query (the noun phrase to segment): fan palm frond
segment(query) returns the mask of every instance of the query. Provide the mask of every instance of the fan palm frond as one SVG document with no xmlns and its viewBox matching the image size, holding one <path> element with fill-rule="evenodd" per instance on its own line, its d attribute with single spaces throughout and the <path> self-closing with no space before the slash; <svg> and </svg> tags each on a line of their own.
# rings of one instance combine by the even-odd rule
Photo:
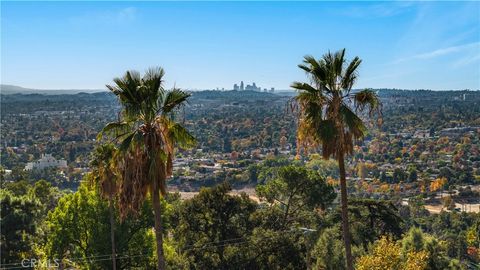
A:
<svg viewBox="0 0 480 270">
<path fill-rule="evenodd" d="M 122 117 L 120 121 L 107 124 L 102 131 L 99 140 L 104 136 L 114 139 L 117 144 L 122 157 L 118 167 L 121 173 L 121 183 L 119 188 L 121 211 L 123 217 L 129 212 L 136 212 L 149 191 L 158 189 L 162 194 L 166 194 L 166 178 L 172 175 L 174 153 L 175 147 L 188 148 L 195 144 L 195 138 L 180 124 L 174 121 L 174 116 L 178 108 L 185 104 L 190 94 L 179 89 L 165 90 L 163 84 L 164 70 L 158 67 L 148 69 L 142 77 L 138 71 L 128 71 L 123 77 L 114 79 L 114 85 L 107 86 L 118 98 L 122 107 Z"/>
<path fill-rule="evenodd" d="M 186 92 L 179 89 L 174 89 L 172 90 L 167 92 L 164 98 L 163 103 L 161 106 L 161 112 L 164 114 L 170 113 L 174 110 L 184 105 L 187 101 L 187 100 L 191 95 L 192 94 Z"/>
<path fill-rule="evenodd" d="M 373 115 L 371 114 L 375 112 L 381 113 L 381 102 L 376 92 L 371 89 L 365 89 L 354 94 L 352 98 L 355 105 L 356 109 L 361 111 L 366 110 L 368 110 L 369 115 Z"/>
</svg>

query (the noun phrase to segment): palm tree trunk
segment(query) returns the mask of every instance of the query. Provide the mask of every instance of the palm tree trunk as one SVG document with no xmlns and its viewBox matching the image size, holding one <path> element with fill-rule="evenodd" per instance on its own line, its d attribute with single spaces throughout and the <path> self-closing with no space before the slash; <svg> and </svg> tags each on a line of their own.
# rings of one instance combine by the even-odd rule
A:
<svg viewBox="0 0 480 270">
<path fill-rule="evenodd" d="M 351 242 L 349 229 L 348 214 L 348 200 L 347 195 L 346 174 L 344 160 L 344 154 L 340 153 L 338 156 L 338 160 L 340 175 L 341 199 L 341 210 L 342 222 L 343 236 L 345 247 L 347 270 L 353 270 L 353 260 L 351 252 Z"/>
<path fill-rule="evenodd" d="M 161 208 L 159 194 L 159 188 L 157 187 L 153 187 L 153 193 L 152 191 L 154 213 L 155 223 L 156 247 L 157 245 L 157 270 L 165 270 L 165 261 L 163 249 L 163 233 L 162 235 L 163 230 L 161 220 Z"/>
<path fill-rule="evenodd" d="M 113 200 L 113 196 L 111 193 L 109 196 L 109 202 L 110 222 L 110 230 L 111 238 L 112 258 L 112 269 L 115 270 L 116 270 L 116 253 L 115 234 L 115 230 L 114 211 Z"/>
</svg>

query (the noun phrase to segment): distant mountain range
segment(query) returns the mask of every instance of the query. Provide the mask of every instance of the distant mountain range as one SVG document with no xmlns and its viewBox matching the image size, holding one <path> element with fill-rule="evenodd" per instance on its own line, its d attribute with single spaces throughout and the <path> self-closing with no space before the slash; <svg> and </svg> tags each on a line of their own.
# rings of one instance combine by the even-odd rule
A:
<svg viewBox="0 0 480 270">
<path fill-rule="evenodd" d="M 105 89 L 40 89 L 26 88 L 18 86 L 12 85 L 0 84 L 0 94 L 33 94 L 54 95 L 73 94 L 84 93 L 88 93 L 109 92 Z M 243 95 L 250 96 L 255 95 L 262 95 L 266 94 L 267 96 L 272 93 L 263 92 L 249 91 L 239 91 L 229 90 L 225 91 L 211 90 L 195 90 L 194 93 L 201 92 L 206 92 L 203 94 L 207 95 L 210 93 L 217 93 L 214 95 Z M 428 92 L 433 90 L 423 90 L 392 89 L 383 89 L 373 89 L 376 91 L 392 94 L 399 91 L 422 92 Z M 287 90 L 275 90 L 275 95 L 288 96 L 293 96 L 296 92 L 292 88 Z M 467 93 L 472 92 L 472 90 L 443 90 L 439 92 L 450 91 L 454 91 L 460 93 Z M 359 91 L 354 89 L 353 89 L 352 92 Z M 480 91 L 474 89 L 473 92 Z"/>
<path fill-rule="evenodd" d="M 40 89 L 26 88 L 14 85 L 0 84 L 0 94 L 33 94 L 54 95 L 73 94 L 84 93 L 88 93 L 109 92 L 105 89 Z M 216 93 L 214 92 L 236 93 L 237 91 L 229 90 L 225 91 L 211 90 L 195 90 L 194 92 L 205 92 L 210 93 L 208 92 Z M 278 90 L 274 93 L 282 95 L 286 94 L 286 96 L 295 92 L 292 90 Z M 246 95 L 255 95 L 255 93 L 268 94 L 268 93 L 260 91 L 259 92 L 253 91 L 238 91 L 243 93 Z"/>
<path fill-rule="evenodd" d="M 0 84 L 0 93 L 3 94 L 41 94 L 52 95 L 67 94 L 88 93 L 103 92 L 107 90 L 95 89 L 40 89 L 36 89 L 20 87 L 20 86 Z"/>
</svg>

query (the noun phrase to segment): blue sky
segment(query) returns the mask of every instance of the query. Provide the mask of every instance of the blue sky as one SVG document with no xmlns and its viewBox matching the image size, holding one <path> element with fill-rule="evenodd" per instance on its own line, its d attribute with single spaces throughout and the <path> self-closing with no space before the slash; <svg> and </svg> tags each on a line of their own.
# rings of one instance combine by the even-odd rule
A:
<svg viewBox="0 0 480 270">
<path fill-rule="evenodd" d="M 325 51 L 346 48 L 348 57 L 358 56 L 363 59 L 357 87 L 417 89 L 480 89 L 480 2 L 125 2 L 9 2 L 1 1 L 1 83 L 44 89 L 103 89 L 114 77 L 122 75 L 126 69 L 144 70 L 148 67 L 161 65 L 166 71 L 166 85 L 189 89 L 231 88 L 242 80 L 247 84 L 253 82 L 262 87 L 288 89 L 292 81 L 305 79 L 304 73 L 296 67 L 307 53 L 320 58 Z"/>
</svg>

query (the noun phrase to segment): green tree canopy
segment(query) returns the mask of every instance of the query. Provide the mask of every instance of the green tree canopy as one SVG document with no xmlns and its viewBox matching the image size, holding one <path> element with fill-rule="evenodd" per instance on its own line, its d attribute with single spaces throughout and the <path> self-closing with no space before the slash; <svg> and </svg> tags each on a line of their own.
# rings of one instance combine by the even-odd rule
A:
<svg viewBox="0 0 480 270">
<path fill-rule="evenodd" d="M 111 251 L 110 238 L 109 208 L 107 202 L 103 200 L 97 192 L 82 185 L 76 193 L 66 195 L 60 200 L 55 210 L 49 213 L 46 222 L 49 234 L 45 245 L 43 249 L 48 259 L 62 259 L 64 266 L 68 266 L 93 269 L 110 269 L 112 262 L 110 258 Z M 117 210 L 116 215 L 116 232 L 118 259 L 118 269 L 131 269 L 131 267 L 153 267 L 154 239 L 151 229 L 153 222 L 152 209 L 150 204 L 144 204 L 138 217 L 127 218 L 120 224 Z"/>
<path fill-rule="evenodd" d="M 257 195 L 263 200 L 267 201 L 274 207 L 279 207 L 284 214 L 280 222 L 283 228 L 287 228 L 295 223 L 304 211 L 312 211 L 317 208 L 324 211 L 330 203 L 335 199 L 336 195 L 333 188 L 327 184 L 324 178 L 316 171 L 307 169 L 301 166 L 290 165 L 280 168 L 276 179 L 270 180 L 266 184 L 257 186 Z"/>
</svg>

